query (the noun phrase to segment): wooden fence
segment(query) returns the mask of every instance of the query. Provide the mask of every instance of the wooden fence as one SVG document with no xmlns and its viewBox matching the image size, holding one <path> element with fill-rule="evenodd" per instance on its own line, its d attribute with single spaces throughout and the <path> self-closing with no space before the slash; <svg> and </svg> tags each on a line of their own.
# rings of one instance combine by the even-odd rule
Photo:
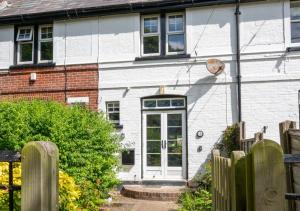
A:
<svg viewBox="0 0 300 211">
<path fill-rule="evenodd" d="M 48 142 L 29 142 L 24 147 L 21 154 L 17 152 L 5 151 L 0 152 L 0 162 L 9 162 L 9 185 L 7 186 L 0 183 L 0 189 L 8 190 L 9 194 L 9 211 L 15 210 L 14 206 L 13 191 L 21 189 L 21 211 L 57 211 L 59 206 L 58 205 L 58 149 L 55 144 Z M 21 176 L 22 186 L 15 186 L 13 183 L 13 162 L 21 162 L 22 171 Z"/>
<path fill-rule="evenodd" d="M 300 130 L 296 128 L 296 122 L 288 121 L 280 123 L 280 139 L 283 150 L 285 154 L 286 181 L 287 187 L 286 199 L 288 199 L 288 211 L 299 211 L 300 209 L 300 152 Z"/>
<path fill-rule="evenodd" d="M 275 142 L 270 140 L 265 140 L 257 142 L 250 150 L 249 153 L 245 155 L 244 151 L 238 151 L 232 152 L 230 159 L 221 157 L 218 151 L 212 151 L 212 168 L 213 182 L 212 186 L 213 190 L 213 211 L 285 211 L 285 201 L 284 197 L 285 187 L 285 183 L 284 179 L 285 173 L 283 161 L 283 152 L 281 146 Z"/>
</svg>

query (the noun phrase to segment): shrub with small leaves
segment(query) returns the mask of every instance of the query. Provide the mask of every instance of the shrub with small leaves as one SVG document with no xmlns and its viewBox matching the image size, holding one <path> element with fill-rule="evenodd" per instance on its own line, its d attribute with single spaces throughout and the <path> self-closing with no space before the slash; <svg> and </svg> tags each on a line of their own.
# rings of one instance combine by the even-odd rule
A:
<svg viewBox="0 0 300 211">
<path fill-rule="evenodd" d="M 81 206 L 90 210 L 97 210 L 104 200 L 109 197 L 109 191 L 119 183 L 116 174 L 119 162 L 118 154 L 120 151 L 120 142 L 114 131 L 112 124 L 108 122 L 102 113 L 93 112 L 79 106 L 69 107 L 59 103 L 47 101 L 20 101 L 16 102 L 0 102 L 0 150 L 9 150 L 20 151 L 26 142 L 33 141 L 52 141 L 59 147 L 59 168 L 75 179 L 76 184 L 80 186 L 81 191 L 81 195 L 79 199 Z"/>
<path fill-rule="evenodd" d="M 181 206 L 179 209 L 179 211 L 210 211 L 212 208 L 212 194 L 208 191 L 203 189 L 199 189 L 196 191 L 191 191 L 183 193 L 180 198 L 179 201 L 181 205 Z"/>
<path fill-rule="evenodd" d="M 79 207 L 78 200 L 81 194 L 79 187 L 75 184 L 74 179 L 64 172 L 59 170 L 59 211 L 68 211 L 75 210 Z M 8 186 L 9 165 L 8 163 L 0 163 L 0 184 Z M 0 211 L 9 210 L 9 203 L 8 190 L 0 190 Z M 20 163 L 14 163 L 13 175 L 14 179 L 14 185 L 21 185 L 21 167 Z M 15 210 L 21 210 L 21 196 L 20 191 L 14 191 L 14 206 Z"/>
<path fill-rule="evenodd" d="M 239 129 L 238 124 L 233 124 L 232 126 L 228 126 L 224 132 L 223 133 L 222 138 L 220 142 L 217 146 L 217 147 L 220 151 L 221 155 L 226 157 L 230 157 L 231 152 L 235 150 L 239 150 L 238 139 Z"/>
</svg>

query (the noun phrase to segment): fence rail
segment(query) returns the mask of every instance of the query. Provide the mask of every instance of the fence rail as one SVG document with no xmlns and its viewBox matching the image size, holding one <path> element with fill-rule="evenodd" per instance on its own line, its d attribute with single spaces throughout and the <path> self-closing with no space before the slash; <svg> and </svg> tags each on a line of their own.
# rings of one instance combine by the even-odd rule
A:
<svg viewBox="0 0 300 211">
<path fill-rule="evenodd" d="M 260 141 L 253 145 L 248 154 L 246 154 L 242 151 L 238 151 L 232 152 L 230 159 L 221 157 L 218 151 L 212 151 L 212 158 L 213 190 L 213 211 L 263 211 L 268 210 L 277 211 L 281 211 L 285 210 L 284 191 L 285 193 L 285 183 L 283 179 L 285 174 L 283 160 L 283 152 L 279 144 L 273 141 L 267 140 Z"/>
</svg>

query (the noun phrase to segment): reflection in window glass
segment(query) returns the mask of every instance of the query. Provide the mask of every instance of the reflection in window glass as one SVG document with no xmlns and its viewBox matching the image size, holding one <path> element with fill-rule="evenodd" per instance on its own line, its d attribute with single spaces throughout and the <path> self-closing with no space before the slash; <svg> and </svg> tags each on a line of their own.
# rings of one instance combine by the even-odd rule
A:
<svg viewBox="0 0 300 211">
<path fill-rule="evenodd" d="M 120 124 L 120 111 L 119 106 L 120 108 L 119 102 L 107 102 L 107 116 L 108 118 L 113 124 L 118 125 Z"/>
<path fill-rule="evenodd" d="M 158 100 L 157 102 L 157 106 L 160 107 L 170 107 L 170 100 Z"/>
<path fill-rule="evenodd" d="M 148 37 L 144 37 L 144 54 L 152 54 L 159 53 L 159 36 L 150 36 Z"/>
<path fill-rule="evenodd" d="M 182 34 L 175 34 L 173 35 L 169 35 L 168 38 L 168 51 L 171 52 L 180 52 L 184 51 L 185 47 L 184 42 L 184 35 Z"/>
<path fill-rule="evenodd" d="M 154 17 L 150 18 L 144 18 L 144 31 L 145 35 L 147 33 L 157 33 L 158 31 L 158 17 Z"/>
<path fill-rule="evenodd" d="M 22 43 L 24 42 L 20 43 L 19 48 L 20 46 L 20 62 L 29 62 L 33 60 L 32 50 L 33 46 L 32 42 L 26 43 Z"/>
<path fill-rule="evenodd" d="M 177 107 L 183 107 L 184 105 L 184 100 L 182 99 L 175 99 L 177 100 L 172 100 L 172 106 Z"/>
<path fill-rule="evenodd" d="M 169 16 L 169 32 L 182 32 L 183 30 L 183 15 L 176 15 L 172 16 Z"/>
<path fill-rule="evenodd" d="M 148 101 L 144 101 L 144 107 L 146 107 L 151 108 L 156 107 L 156 100 L 146 100 Z"/>
</svg>

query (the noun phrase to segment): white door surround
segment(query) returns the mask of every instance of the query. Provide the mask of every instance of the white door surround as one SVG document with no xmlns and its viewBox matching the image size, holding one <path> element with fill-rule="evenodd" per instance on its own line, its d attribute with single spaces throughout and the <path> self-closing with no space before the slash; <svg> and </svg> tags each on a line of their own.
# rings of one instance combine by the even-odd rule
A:
<svg viewBox="0 0 300 211">
<path fill-rule="evenodd" d="M 143 156 L 143 180 L 185 180 L 186 164 L 186 110 L 156 110 L 146 111 L 144 109 L 143 114 Z"/>
</svg>

